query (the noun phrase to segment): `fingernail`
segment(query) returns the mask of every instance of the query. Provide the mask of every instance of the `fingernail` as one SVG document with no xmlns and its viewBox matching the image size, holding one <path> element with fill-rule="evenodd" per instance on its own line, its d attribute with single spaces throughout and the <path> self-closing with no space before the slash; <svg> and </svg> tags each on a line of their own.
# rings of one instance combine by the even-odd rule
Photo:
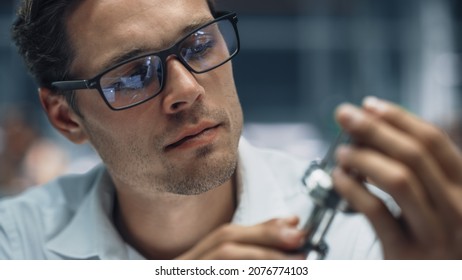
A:
<svg viewBox="0 0 462 280">
<path fill-rule="evenodd" d="M 294 228 L 291 228 L 285 227 L 281 229 L 281 236 L 284 240 L 288 241 L 292 241 L 295 238 L 300 238 L 300 232 L 298 229 Z"/>
<path fill-rule="evenodd" d="M 336 150 L 335 152 L 336 156 L 337 159 L 341 161 L 342 160 L 346 157 L 351 153 L 351 148 L 347 146 L 343 145 L 340 145 Z"/>
<path fill-rule="evenodd" d="M 285 217 L 276 219 L 276 221 L 277 225 L 281 227 L 285 227 L 293 224 L 294 220 L 297 217 L 293 216 L 287 216 L 289 217 Z"/>
<path fill-rule="evenodd" d="M 291 216 L 290 216 L 283 218 L 283 221 L 288 224 L 292 224 L 293 223 L 297 220 L 298 220 L 298 217 L 294 215 L 293 215 Z"/>
<path fill-rule="evenodd" d="M 354 106 L 349 104 L 343 104 L 338 107 L 338 112 L 341 122 L 345 125 L 350 126 L 354 126 L 362 121 L 364 117 L 363 113 L 358 109 Z"/>
<path fill-rule="evenodd" d="M 386 110 L 386 106 L 385 102 L 384 102 L 378 98 L 373 96 L 368 96 L 363 99 L 363 107 L 372 111 L 379 112 L 383 112 Z"/>
</svg>

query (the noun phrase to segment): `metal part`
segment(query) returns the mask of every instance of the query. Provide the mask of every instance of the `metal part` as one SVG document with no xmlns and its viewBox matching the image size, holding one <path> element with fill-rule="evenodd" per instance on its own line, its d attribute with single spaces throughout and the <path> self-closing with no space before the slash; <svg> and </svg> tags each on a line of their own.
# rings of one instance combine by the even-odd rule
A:
<svg viewBox="0 0 462 280">
<path fill-rule="evenodd" d="M 304 227 L 307 232 L 306 243 L 302 249 L 305 253 L 308 259 L 324 259 L 328 251 L 328 246 L 324 239 L 335 215 L 339 211 L 349 212 L 348 204 L 337 193 L 334 189 L 331 176 L 331 172 L 335 166 L 335 162 L 334 153 L 339 144 L 346 143 L 350 138 L 341 132 L 334 143 L 330 147 L 325 157 L 321 160 L 312 161 L 302 180 L 307 188 L 308 194 L 314 203 L 314 207 Z"/>
</svg>

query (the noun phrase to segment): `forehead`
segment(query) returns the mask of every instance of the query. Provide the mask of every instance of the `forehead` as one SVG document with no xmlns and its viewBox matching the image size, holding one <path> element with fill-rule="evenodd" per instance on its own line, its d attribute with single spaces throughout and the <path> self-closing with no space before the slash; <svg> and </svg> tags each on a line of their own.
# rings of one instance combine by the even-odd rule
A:
<svg viewBox="0 0 462 280">
<path fill-rule="evenodd" d="M 153 51 L 162 49 L 169 46 L 182 36 L 183 31 L 189 26 L 207 22 L 212 19 L 206 0 L 100 0 L 84 0 L 79 3 L 69 15 L 66 23 L 71 45 L 75 55 L 70 71 L 74 75 L 81 75 L 86 78 L 101 71 L 103 66 L 116 57 L 136 51 Z"/>
</svg>

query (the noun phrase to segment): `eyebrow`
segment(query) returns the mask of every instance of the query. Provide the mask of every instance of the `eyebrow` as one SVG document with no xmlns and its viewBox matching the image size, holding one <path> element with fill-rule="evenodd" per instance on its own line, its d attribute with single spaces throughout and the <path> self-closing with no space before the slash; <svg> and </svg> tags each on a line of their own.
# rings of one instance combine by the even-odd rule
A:
<svg viewBox="0 0 462 280">
<path fill-rule="evenodd" d="M 201 18 L 197 19 L 183 28 L 180 33 L 182 38 L 196 29 L 214 20 L 213 16 L 212 18 Z"/>
<path fill-rule="evenodd" d="M 147 50 L 138 48 L 136 49 L 132 49 L 131 51 L 123 53 L 119 55 L 115 56 L 103 65 L 102 70 L 101 72 L 106 70 L 113 66 L 118 64 L 135 57 L 140 55 L 146 52 L 146 51 Z"/>
<path fill-rule="evenodd" d="M 150 52 L 151 50 L 147 48 L 136 48 L 126 52 L 115 56 L 103 65 L 102 70 L 103 72 L 113 66 L 128 60 L 146 53 Z M 183 28 L 180 32 L 180 40 L 184 38 L 188 34 L 199 28 L 204 25 L 214 20 L 213 18 L 201 18 L 194 21 Z M 178 39 L 175 43 L 169 45 L 169 47 L 163 48 L 160 50 L 158 50 L 159 52 L 163 50 L 171 47 L 179 41 Z M 155 52 L 157 51 L 152 51 Z"/>
</svg>

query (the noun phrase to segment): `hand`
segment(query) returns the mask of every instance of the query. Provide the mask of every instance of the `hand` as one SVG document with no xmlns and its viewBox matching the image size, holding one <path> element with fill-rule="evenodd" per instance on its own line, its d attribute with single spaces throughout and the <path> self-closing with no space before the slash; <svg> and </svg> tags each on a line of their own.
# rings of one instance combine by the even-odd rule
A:
<svg viewBox="0 0 462 280">
<path fill-rule="evenodd" d="M 190 250 L 177 258 L 180 259 L 262 259 L 266 260 L 273 259 L 304 259 L 303 254 L 291 254 L 287 252 L 298 249 L 301 246 L 305 236 L 304 232 L 296 228 L 299 221 L 297 217 L 291 217 L 283 219 L 273 219 L 264 223 L 249 227 L 229 224 L 223 226 L 212 232 Z"/>
<path fill-rule="evenodd" d="M 347 104 L 341 106 L 337 109 L 336 116 L 339 123 L 353 137 L 355 145 L 343 146 L 337 150 L 338 167 L 333 171 L 333 178 L 338 192 L 347 199 L 353 208 L 365 214 L 372 224 L 382 242 L 385 259 L 462 259 L 462 158 L 461 153 L 446 135 L 439 129 L 421 120 L 393 104 L 374 98 L 366 98 L 361 109 Z M 363 178 L 390 194 L 401 208 L 401 215 L 397 218 L 392 215 L 381 201 L 366 190 L 356 176 L 350 176 L 351 172 Z"/>
</svg>

